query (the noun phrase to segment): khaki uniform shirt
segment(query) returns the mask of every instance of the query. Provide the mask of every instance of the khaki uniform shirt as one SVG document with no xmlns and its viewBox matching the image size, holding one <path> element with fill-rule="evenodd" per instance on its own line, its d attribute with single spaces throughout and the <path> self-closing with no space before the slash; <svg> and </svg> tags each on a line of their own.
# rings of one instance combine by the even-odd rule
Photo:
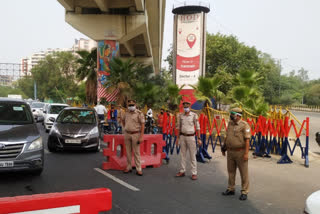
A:
<svg viewBox="0 0 320 214">
<path fill-rule="evenodd" d="M 136 109 L 134 112 L 127 111 L 123 114 L 121 115 L 122 119 L 125 123 L 125 125 L 124 130 L 130 132 L 142 131 L 141 130 L 141 125 L 145 123 L 145 119 L 143 113 L 139 110 Z"/>
<path fill-rule="evenodd" d="M 234 149 L 245 148 L 245 139 L 250 139 L 251 135 L 250 128 L 247 122 L 243 121 L 244 120 L 240 120 L 236 123 L 232 121 L 229 122 L 227 132 L 225 141 L 226 147 L 230 149 Z"/>
<path fill-rule="evenodd" d="M 180 133 L 187 134 L 195 134 L 195 128 L 196 126 L 196 130 L 200 130 L 200 125 L 198 119 L 198 115 L 192 112 L 191 112 L 187 115 L 184 113 L 179 114 L 178 117 L 176 125 L 176 129 L 179 129 Z"/>
</svg>

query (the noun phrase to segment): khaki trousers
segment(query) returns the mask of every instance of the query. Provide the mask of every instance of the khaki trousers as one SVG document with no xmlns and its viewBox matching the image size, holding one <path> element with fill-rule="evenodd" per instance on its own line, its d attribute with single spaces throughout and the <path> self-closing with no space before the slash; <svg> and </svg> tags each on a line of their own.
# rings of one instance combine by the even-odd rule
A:
<svg viewBox="0 0 320 214">
<path fill-rule="evenodd" d="M 196 154 L 197 150 L 194 136 L 186 136 L 180 135 L 179 141 L 180 147 L 180 151 L 181 165 L 180 172 L 183 172 L 183 174 L 186 170 L 186 159 L 187 151 L 189 151 L 189 153 L 191 164 L 191 171 L 192 175 L 197 175 L 197 167 Z"/>
<path fill-rule="evenodd" d="M 248 166 L 248 161 L 244 161 L 243 159 L 245 152 L 245 150 L 237 151 L 232 151 L 228 150 L 227 153 L 227 167 L 229 176 L 228 185 L 228 190 L 233 191 L 235 190 L 236 169 L 239 168 L 241 179 L 241 184 L 242 188 L 241 193 L 244 194 L 248 194 L 249 190 L 249 185 Z"/>
<path fill-rule="evenodd" d="M 140 144 L 137 144 L 138 141 L 140 136 L 140 133 L 132 134 L 125 133 L 124 136 L 125 144 L 126 148 L 127 164 L 127 170 L 131 170 L 132 168 L 132 151 L 133 151 L 136 170 L 141 172 L 142 171 L 141 167 L 140 154 Z"/>
</svg>

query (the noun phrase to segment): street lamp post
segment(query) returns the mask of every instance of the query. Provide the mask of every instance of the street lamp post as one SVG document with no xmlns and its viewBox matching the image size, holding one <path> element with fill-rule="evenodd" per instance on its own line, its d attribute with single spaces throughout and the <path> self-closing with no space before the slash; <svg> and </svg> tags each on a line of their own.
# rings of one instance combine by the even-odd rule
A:
<svg viewBox="0 0 320 214">
<path fill-rule="evenodd" d="M 281 60 L 280 58 L 278 62 L 279 64 L 279 100 L 281 96 L 281 79 L 282 65 L 282 60 L 286 60 L 289 58 L 281 58 Z"/>
</svg>

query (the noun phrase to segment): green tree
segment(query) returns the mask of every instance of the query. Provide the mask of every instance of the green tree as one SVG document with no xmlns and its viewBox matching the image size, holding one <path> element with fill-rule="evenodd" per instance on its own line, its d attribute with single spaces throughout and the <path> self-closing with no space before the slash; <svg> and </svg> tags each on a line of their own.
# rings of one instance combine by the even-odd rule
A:
<svg viewBox="0 0 320 214">
<path fill-rule="evenodd" d="M 76 60 L 79 65 L 78 69 L 76 71 L 77 78 L 82 81 L 85 81 L 86 102 L 89 104 L 92 104 L 96 102 L 97 98 L 97 70 L 96 72 L 97 66 L 97 50 L 96 48 L 91 50 L 91 52 L 86 51 L 84 50 L 80 51 L 76 51 L 79 56 L 80 57 Z"/>
<path fill-rule="evenodd" d="M 168 82 L 166 93 L 167 93 L 167 105 L 169 109 L 173 111 L 177 110 L 177 109 L 180 104 L 183 97 L 184 96 L 180 94 L 180 92 L 183 88 L 186 85 L 183 85 L 179 87 L 175 84 L 171 82 Z"/>
<path fill-rule="evenodd" d="M 27 98 L 34 98 L 34 81 L 32 77 L 30 76 L 26 76 L 19 79 L 15 82 L 15 87 L 21 90 L 25 94 Z"/>
<path fill-rule="evenodd" d="M 211 99 L 214 98 L 217 100 L 220 100 L 224 94 L 224 93 L 219 90 L 219 86 L 220 87 L 222 83 L 223 77 L 219 76 L 215 76 L 215 77 L 208 78 L 204 77 L 199 77 L 199 79 L 197 85 L 193 86 L 192 86 L 195 91 L 195 97 L 200 101 L 204 101 L 211 106 L 212 106 L 212 102 Z"/>
<path fill-rule="evenodd" d="M 236 104 L 238 106 L 240 106 L 250 113 L 257 115 L 266 115 L 268 110 L 268 104 L 264 100 L 264 98 L 260 88 L 259 87 L 259 83 L 262 79 L 257 72 L 253 70 L 249 70 L 243 69 L 236 76 L 234 82 L 236 86 L 234 87 L 229 95 Z"/>
<path fill-rule="evenodd" d="M 307 89 L 305 97 L 305 103 L 308 105 L 320 105 L 320 83 L 315 83 L 317 84 L 313 84 L 309 89 Z"/>
<path fill-rule="evenodd" d="M 239 42 L 235 36 L 230 36 L 219 34 L 211 34 L 207 33 L 206 50 L 206 76 L 212 76 L 218 72 L 222 69 L 231 74 L 237 74 L 241 68 L 252 69 L 257 71 L 260 68 L 259 57 L 260 52 L 255 49 L 257 48 L 247 46 L 244 44 Z"/>
<path fill-rule="evenodd" d="M 40 100 L 51 99 L 57 102 L 65 102 L 67 97 L 73 97 L 76 95 L 78 88 L 78 84 L 76 80 L 76 75 L 75 71 L 77 67 L 76 58 L 72 53 L 68 52 L 58 52 L 48 56 L 39 62 L 39 64 L 32 68 L 31 72 L 32 74 L 32 78 L 37 84 L 38 97 Z"/>
<path fill-rule="evenodd" d="M 23 91 L 19 88 L 7 86 L 0 86 L 0 97 L 8 97 L 9 94 L 21 95 L 24 98 L 28 98 Z"/>
<path fill-rule="evenodd" d="M 118 99 L 118 103 L 123 105 L 125 107 L 128 99 L 133 97 L 133 89 L 136 84 L 137 80 L 136 79 L 137 75 L 136 73 L 137 63 L 135 62 L 131 59 L 124 61 L 119 58 L 113 58 L 110 63 L 110 72 L 109 70 L 110 76 L 107 77 L 106 85 L 105 85 L 108 91 L 111 92 L 117 89 L 119 90 Z"/>
</svg>

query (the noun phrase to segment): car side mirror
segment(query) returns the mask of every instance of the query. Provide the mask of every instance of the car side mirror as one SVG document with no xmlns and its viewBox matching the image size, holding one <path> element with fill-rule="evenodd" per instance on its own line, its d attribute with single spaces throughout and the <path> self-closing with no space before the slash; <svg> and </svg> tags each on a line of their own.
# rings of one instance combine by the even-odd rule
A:
<svg viewBox="0 0 320 214">
<path fill-rule="evenodd" d="M 50 116 L 49 121 L 54 122 L 55 122 L 55 118 L 51 117 Z"/>
</svg>

